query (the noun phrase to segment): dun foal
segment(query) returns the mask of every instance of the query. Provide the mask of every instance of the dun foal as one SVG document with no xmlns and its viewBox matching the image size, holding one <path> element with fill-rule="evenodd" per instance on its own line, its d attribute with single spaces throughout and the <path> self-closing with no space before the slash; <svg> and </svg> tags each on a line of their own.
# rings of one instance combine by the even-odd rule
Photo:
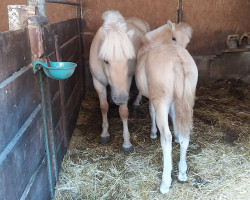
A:
<svg viewBox="0 0 250 200">
<path fill-rule="evenodd" d="M 187 175 L 186 152 L 189 144 L 190 136 L 190 132 L 192 128 L 192 122 L 193 108 L 195 96 L 195 92 L 198 76 L 197 66 L 191 56 L 185 48 L 190 41 L 192 29 L 186 23 L 175 24 L 168 21 L 167 24 L 153 31 L 147 33 L 143 40 L 144 44 L 138 53 L 138 63 L 136 69 L 136 83 L 139 90 L 143 95 L 149 98 L 150 104 L 150 112 L 152 121 L 151 138 L 157 138 L 156 132 L 157 130 L 155 122 L 155 118 L 161 137 L 161 144 L 163 151 L 163 169 L 162 182 L 160 188 L 160 192 L 164 194 L 168 192 L 171 184 L 172 158 L 172 137 L 168 123 L 168 114 L 170 113 L 172 120 L 174 129 L 175 141 L 180 143 L 180 155 L 178 179 L 181 181 L 187 181 Z"/>
<path fill-rule="evenodd" d="M 130 136 L 127 123 L 128 117 L 128 110 L 127 105 L 132 77 L 135 72 L 136 60 L 135 58 L 138 51 L 142 44 L 141 38 L 149 31 L 149 25 L 143 21 L 137 18 L 129 18 L 125 20 L 123 16 L 117 11 L 107 11 L 103 13 L 102 17 L 104 21 L 102 26 L 100 27 L 95 36 L 91 45 L 90 52 L 90 68 L 93 79 L 93 83 L 99 97 L 103 122 L 102 124 L 101 143 L 105 144 L 109 141 L 110 137 L 108 130 L 109 125 L 108 123 L 107 114 L 109 106 L 107 100 L 106 86 L 110 84 L 112 101 L 113 100 L 116 105 L 119 105 L 119 113 L 123 123 L 123 134 L 124 142 L 122 146 L 124 151 L 130 151 L 132 146 L 130 142 Z M 134 104 L 139 104 L 141 97 L 140 93 Z"/>
</svg>

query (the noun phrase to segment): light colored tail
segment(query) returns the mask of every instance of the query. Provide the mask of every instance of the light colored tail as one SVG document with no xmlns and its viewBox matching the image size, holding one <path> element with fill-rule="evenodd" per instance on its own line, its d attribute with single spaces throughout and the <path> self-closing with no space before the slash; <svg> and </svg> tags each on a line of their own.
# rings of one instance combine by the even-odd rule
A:
<svg viewBox="0 0 250 200">
<path fill-rule="evenodd" d="M 194 76 L 190 76 L 191 71 L 185 71 L 189 68 L 185 66 L 182 66 L 179 62 L 179 64 L 175 66 L 175 70 L 174 101 L 174 105 L 176 120 L 175 119 L 176 125 L 176 130 L 177 130 L 179 134 L 189 134 L 193 126 L 193 109 L 195 97 L 195 90 L 196 84 L 194 85 L 192 80 L 190 79 Z"/>
</svg>

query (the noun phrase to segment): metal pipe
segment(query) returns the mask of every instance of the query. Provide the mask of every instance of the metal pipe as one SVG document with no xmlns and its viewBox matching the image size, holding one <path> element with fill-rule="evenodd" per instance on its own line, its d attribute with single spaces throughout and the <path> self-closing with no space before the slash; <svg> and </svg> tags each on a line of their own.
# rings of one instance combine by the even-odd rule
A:
<svg viewBox="0 0 250 200">
<path fill-rule="evenodd" d="M 38 12 L 39 15 L 34 17 L 29 18 L 31 19 L 38 24 L 42 24 L 43 25 L 48 23 L 48 19 L 46 15 L 45 2 L 45 0 L 29 0 L 29 5 L 32 5 L 37 6 Z"/>
<path fill-rule="evenodd" d="M 64 0 L 44 0 L 48 3 L 52 3 L 65 4 L 69 5 L 80 6 L 81 4 L 76 2 L 72 2 Z"/>
<path fill-rule="evenodd" d="M 54 131 L 53 124 L 52 107 L 51 94 L 49 82 L 49 78 L 46 76 L 46 90 L 47 106 L 48 104 L 47 108 L 48 114 L 47 112 L 49 119 L 49 128 L 51 141 L 52 153 L 53 159 L 53 163 L 55 174 L 56 183 L 58 180 L 58 170 L 57 166 L 56 151 L 54 139 Z"/>
<path fill-rule="evenodd" d="M 177 23 L 179 23 L 183 21 L 183 4 L 182 0 L 178 0 L 177 16 Z"/>
<path fill-rule="evenodd" d="M 84 51 L 83 34 L 83 28 L 81 15 L 82 13 L 82 7 L 78 7 L 77 10 L 77 15 L 79 22 L 78 21 L 79 29 L 79 48 L 80 54 L 79 52 L 80 56 L 80 63 L 82 75 L 82 85 L 83 95 L 83 99 L 85 96 L 86 88 L 85 69 Z M 80 2 L 80 0 L 77 1 Z"/>
<path fill-rule="evenodd" d="M 45 16 L 46 17 L 45 2 L 45 0 L 36 0 L 37 4 L 38 11 L 41 16 Z"/>
<path fill-rule="evenodd" d="M 42 73 L 40 69 L 38 73 L 39 75 L 39 80 L 41 96 L 42 111 L 43 125 L 44 132 L 45 138 L 45 145 L 47 161 L 48 175 L 51 198 L 53 198 L 54 194 L 54 189 L 52 173 L 51 162 L 51 156 L 49 145 L 48 129 L 47 124 L 47 119 L 46 106 L 44 94 L 43 73 L 42 75 Z"/>
</svg>

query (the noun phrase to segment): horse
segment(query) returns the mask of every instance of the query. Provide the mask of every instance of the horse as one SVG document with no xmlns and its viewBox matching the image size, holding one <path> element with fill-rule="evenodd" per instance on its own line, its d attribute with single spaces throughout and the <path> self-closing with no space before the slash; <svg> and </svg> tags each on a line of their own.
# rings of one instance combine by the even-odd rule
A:
<svg viewBox="0 0 250 200">
<path fill-rule="evenodd" d="M 124 142 L 121 148 L 125 151 L 129 151 L 132 150 L 132 145 L 130 141 L 130 135 L 127 122 L 129 113 L 127 105 L 132 78 L 134 76 L 136 63 L 136 55 L 142 44 L 141 38 L 150 30 L 149 25 L 141 19 L 133 17 L 125 19 L 118 11 L 107 11 L 102 14 L 103 24 L 98 30 L 93 39 L 90 49 L 90 70 L 92 75 L 94 87 L 98 95 L 100 103 L 100 107 L 102 115 L 102 130 L 100 142 L 102 144 L 107 144 L 110 139 L 110 135 L 108 131 L 109 126 L 108 121 L 107 114 L 109 107 L 107 100 L 107 93 L 106 86 L 110 84 L 111 93 L 111 97 L 114 103 L 119 106 L 119 113 L 123 123 L 123 136 Z M 142 95 L 139 93 L 135 102 L 134 105 L 139 105 Z"/>
<path fill-rule="evenodd" d="M 191 38 L 192 30 L 190 26 L 184 23 L 175 24 L 168 20 L 168 23 L 151 32 L 146 33 L 143 39 L 143 45 L 139 51 L 137 57 L 138 61 L 135 74 L 136 82 L 139 91 L 145 96 L 149 98 L 149 107 L 152 123 L 150 138 L 157 138 L 156 131 L 157 133 L 156 122 L 160 133 L 160 139 L 163 152 L 163 169 L 162 180 L 160 188 L 160 192 L 164 194 L 168 192 L 171 184 L 172 158 L 172 137 L 168 123 L 168 114 L 170 114 L 173 123 L 175 140 L 180 144 L 180 160 L 178 166 L 179 170 L 178 175 L 178 180 L 182 182 L 187 182 L 187 173 L 186 154 L 188 146 L 189 146 L 190 134 L 193 124 L 193 109 L 195 96 L 195 92 L 198 78 L 198 72 L 197 67 L 193 59 L 187 50 L 185 49 Z"/>
</svg>

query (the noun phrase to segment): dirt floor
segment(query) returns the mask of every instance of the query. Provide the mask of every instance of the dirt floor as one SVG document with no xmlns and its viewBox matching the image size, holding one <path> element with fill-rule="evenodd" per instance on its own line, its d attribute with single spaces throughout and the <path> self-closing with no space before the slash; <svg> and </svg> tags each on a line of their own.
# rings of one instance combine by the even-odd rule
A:
<svg viewBox="0 0 250 200">
<path fill-rule="evenodd" d="M 148 110 L 148 100 L 143 98 L 140 108 L 135 111 L 130 107 L 129 129 L 131 134 L 131 140 L 134 150 L 130 153 L 124 153 L 121 148 L 123 142 L 122 133 L 122 125 L 117 106 L 111 105 L 109 113 L 109 131 L 111 135 L 111 141 L 106 147 L 99 144 L 102 122 L 98 98 L 95 92 L 87 93 L 82 105 L 77 123 L 69 148 L 62 164 L 59 181 L 56 187 L 55 199 L 87 199 L 91 200 L 98 199 L 138 199 L 147 200 L 176 199 L 180 200 L 185 199 L 233 199 L 245 200 L 250 198 L 250 85 L 237 80 L 231 80 L 210 82 L 197 88 L 197 97 L 194 110 L 194 127 L 187 156 L 188 169 L 188 183 L 177 183 L 177 169 L 179 157 L 179 145 L 173 142 L 173 160 L 174 166 L 172 176 L 172 185 L 169 193 L 165 195 L 158 193 L 162 174 L 162 152 L 159 137 L 155 140 L 150 139 L 150 118 Z"/>
</svg>

